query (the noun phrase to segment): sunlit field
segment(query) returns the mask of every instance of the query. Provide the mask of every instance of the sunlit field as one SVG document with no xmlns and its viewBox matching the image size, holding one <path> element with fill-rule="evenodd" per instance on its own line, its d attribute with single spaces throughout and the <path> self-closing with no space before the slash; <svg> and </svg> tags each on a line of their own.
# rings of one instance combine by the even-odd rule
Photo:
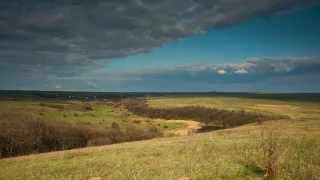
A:
<svg viewBox="0 0 320 180">
<path fill-rule="evenodd" d="M 273 173 L 276 177 L 284 179 L 318 179 L 320 175 L 320 115 L 319 102 L 303 102 L 227 97 L 195 97 L 164 97 L 150 98 L 147 102 L 150 107 L 164 108 L 179 107 L 190 105 L 206 106 L 227 109 L 251 111 L 257 111 L 269 114 L 280 114 L 285 115 L 289 118 L 273 121 L 268 121 L 261 124 L 256 123 L 204 133 L 179 136 L 158 138 L 149 140 L 85 148 L 9 158 L 0 160 L 0 179 L 178 179 L 182 178 L 197 179 L 257 179 L 266 178 L 268 173 Z M 89 112 L 74 110 L 60 111 L 56 109 L 39 106 L 39 102 L 1 102 L 2 109 L 19 109 L 36 114 L 42 113 L 44 117 L 49 117 L 62 121 L 69 120 L 73 123 L 79 121 L 93 124 L 119 122 L 119 124 L 129 123 L 130 119 L 139 119 L 141 124 L 150 125 L 146 117 L 137 117 L 123 108 L 115 108 L 100 104 L 92 104 L 93 110 Z M 184 128 L 183 124 L 172 124 L 174 121 L 169 121 L 165 131 Z M 159 120 L 151 120 L 151 124 L 158 126 Z M 80 117 L 74 117 L 74 113 L 78 113 Z M 159 127 L 165 126 L 162 120 Z M 122 114 L 129 114 L 125 119 Z M 273 151 L 273 156 L 267 153 Z"/>
</svg>

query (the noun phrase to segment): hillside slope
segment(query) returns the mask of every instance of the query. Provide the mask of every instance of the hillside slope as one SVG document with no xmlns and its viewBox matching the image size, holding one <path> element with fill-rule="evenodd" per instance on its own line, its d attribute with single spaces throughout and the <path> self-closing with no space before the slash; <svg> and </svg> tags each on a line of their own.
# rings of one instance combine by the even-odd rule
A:
<svg viewBox="0 0 320 180">
<path fill-rule="evenodd" d="M 320 179 L 320 113 L 318 108 L 300 107 L 298 108 L 287 108 L 285 113 L 290 115 L 290 112 L 299 114 L 288 119 L 264 123 L 263 125 L 251 124 L 229 129 L 220 130 L 208 133 L 176 137 L 155 139 L 143 141 L 79 149 L 4 159 L 0 160 L 0 179 L 179 179 L 185 177 L 192 179 L 261 179 L 266 173 L 268 166 L 268 156 L 264 155 L 269 148 L 270 142 L 275 142 L 273 149 L 277 157 L 274 163 L 281 179 Z M 270 103 L 259 107 L 267 111 L 273 108 Z"/>
</svg>

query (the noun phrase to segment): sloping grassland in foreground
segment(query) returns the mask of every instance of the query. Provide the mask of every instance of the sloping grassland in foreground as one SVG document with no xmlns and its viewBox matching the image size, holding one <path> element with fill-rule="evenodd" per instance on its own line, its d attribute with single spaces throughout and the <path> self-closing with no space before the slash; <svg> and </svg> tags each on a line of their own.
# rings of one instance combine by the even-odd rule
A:
<svg viewBox="0 0 320 180">
<path fill-rule="evenodd" d="M 215 131 L 213 132 L 181 137 L 164 138 L 128 143 L 79 149 L 4 159 L 0 160 L 0 179 L 128 179 L 179 179 L 185 177 L 192 179 L 258 179 L 271 177 L 286 179 L 319 179 L 320 175 L 320 110 L 317 106 L 299 107 L 293 107 L 278 105 L 274 110 L 272 106 L 257 106 L 261 109 L 272 112 L 276 109 L 284 108 L 285 113 L 292 118 L 266 122 L 261 125 L 255 123 L 238 127 Z M 300 116 L 290 116 L 290 112 L 294 113 Z"/>
</svg>

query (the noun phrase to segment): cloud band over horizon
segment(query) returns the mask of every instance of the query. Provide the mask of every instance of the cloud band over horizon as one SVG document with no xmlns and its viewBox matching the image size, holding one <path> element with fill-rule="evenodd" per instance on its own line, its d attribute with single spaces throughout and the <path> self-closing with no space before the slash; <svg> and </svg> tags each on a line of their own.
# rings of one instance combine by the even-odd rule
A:
<svg viewBox="0 0 320 180">
<path fill-rule="evenodd" d="M 37 80 L 42 82 L 42 90 L 49 90 L 51 84 L 55 84 L 59 90 L 78 91 L 76 90 L 95 91 L 128 91 L 127 89 L 133 91 L 197 91 L 201 92 L 212 91 L 228 91 L 232 92 L 243 91 L 258 91 L 263 87 L 264 91 L 273 92 L 300 92 L 304 89 L 309 89 L 305 92 L 316 92 L 320 86 L 318 82 L 320 75 L 320 57 L 295 57 L 273 58 L 262 58 L 250 59 L 238 64 L 224 64 L 220 65 L 208 64 L 200 64 L 154 69 L 149 69 L 127 72 L 119 72 L 91 73 L 75 77 L 56 77 L 52 79 L 43 78 Z M 159 87 L 171 87 L 166 90 Z M 36 85 L 31 83 L 29 87 Z"/>
<path fill-rule="evenodd" d="M 84 89 L 88 86 L 92 89 L 100 88 L 109 89 L 92 80 L 95 72 L 112 60 L 142 53 L 152 52 L 154 48 L 159 47 L 171 42 L 177 42 L 187 37 L 203 33 L 208 30 L 226 28 L 249 20 L 256 17 L 270 17 L 319 4 L 318 0 L 187 0 L 183 2 L 174 0 L 128 0 L 118 1 L 112 0 L 106 1 L 102 0 L 86 1 L 60 0 L 52 1 L 48 0 L 34 1 L 11 0 L 0 2 L 0 89 L 51 89 L 55 89 L 58 83 L 60 90 L 73 89 Z M 206 73 L 221 75 L 216 81 L 220 82 L 230 75 L 235 76 L 247 77 L 256 71 L 264 70 L 269 73 L 271 68 L 276 72 L 286 75 L 285 71 L 303 73 L 293 69 L 300 66 L 301 61 L 281 60 L 286 66 L 279 64 L 277 59 L 270 59 L 248 60 L 243 64 L 219 66 L 215 65 L 191 65 L 180 72 L 177 66 L 174 71 L 167 70 L 165 74 L 147 74 L 153 78 L 166 77 L 180 81 L 184 76 L 189 75 L 184 71 L 188 71 L 201 82 L 207 81 Z M 100 79 L 104 78 L 109 87 L 115 85 L 111 89 L 118 87 L 120 89 L 129 88 L 130 84 L 122 85 L 128 78 L 118 74 L 114 77 L 99 77 Z M 69 89 L 64 80 L 82 78 L 88 78 L 85 83 L 75 84 L 75 82 L 69 82 L 75 87 Z M 141 76 L 131 78 L 131 81 L 141 81 L 148 78 Z M 192 70 L 204 68 L 201 72 Z M 177 70 L 181 76 L 174 74 Z M 243 81 L 236 78 L 234 82 Z M 314 66 L 309 67 L 313 72 Z"/>
</svg>

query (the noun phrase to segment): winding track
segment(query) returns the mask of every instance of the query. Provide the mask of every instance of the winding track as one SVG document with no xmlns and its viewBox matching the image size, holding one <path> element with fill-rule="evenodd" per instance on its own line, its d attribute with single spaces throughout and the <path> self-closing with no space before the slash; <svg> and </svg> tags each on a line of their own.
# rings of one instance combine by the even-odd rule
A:
<svg viewBox="0 0 320 180">
<path fill-rule="evenodd" d="M 183 136 L 190 135 L 190 133 L 194 132 L 202 127 L 200 122 L 189 120 L 154 120 L 155 122 L 158 121 L 160 122 L 161 121 L 177 123 L 181 123 L 185 124 L 185 127 L 171 130 L 169 132 L 173 134 Z"/>
</svg>

